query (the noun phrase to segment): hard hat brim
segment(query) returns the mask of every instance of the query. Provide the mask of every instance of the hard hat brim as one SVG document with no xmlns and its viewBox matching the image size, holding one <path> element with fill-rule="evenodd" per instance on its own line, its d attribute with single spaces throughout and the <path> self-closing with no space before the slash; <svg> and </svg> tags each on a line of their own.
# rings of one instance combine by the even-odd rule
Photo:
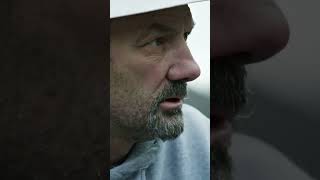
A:
<svg viewBox="0 0 320 180">
<path fill-rule="evenodd" d="M 206 0 L 156 0 L 158 1 L 152 0 L 111 0 L 110 3 L 110 19 L 115 18 L 132 15 L 154 11 L 173 7 L 179 6 L 196 2 L 204 1 L 208 1 Z"/>
</svg>

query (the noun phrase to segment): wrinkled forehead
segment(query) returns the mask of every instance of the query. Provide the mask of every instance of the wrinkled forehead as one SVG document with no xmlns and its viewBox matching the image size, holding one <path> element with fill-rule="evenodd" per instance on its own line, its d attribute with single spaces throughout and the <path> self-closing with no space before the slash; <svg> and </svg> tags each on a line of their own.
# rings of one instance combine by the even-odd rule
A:
<svg viewBox="0 0 320 180">
<path fill-rule="evenodd" d="M 181 6 L 166 9 L 147 13 L 136 15 L 124 17 L 119 18 L 111 19 L 111 34 L 113 30 L 119 31 L 124 30 L 132 30 L 136 28 L 141 28 L 149 26 L 151 24 L 156 23 L 160 23 L 168 25 L 172 27 L 180 28 L 182 26 L 188 28 L 192 28 L 193 24 L 192 16 L 189 7 L 187 5 Z"/>
</svg>

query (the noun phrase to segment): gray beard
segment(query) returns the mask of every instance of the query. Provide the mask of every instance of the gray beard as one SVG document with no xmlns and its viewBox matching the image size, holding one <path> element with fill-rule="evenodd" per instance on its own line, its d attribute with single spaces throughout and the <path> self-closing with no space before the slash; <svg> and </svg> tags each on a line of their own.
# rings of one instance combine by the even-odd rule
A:
<svg viewBox="0 0 320 180">
<path fill-rule="evenodd" d="M 213 73 L 213 85 L 211 96 L 213 104 L 212 103 L 213 108 L 218 107 L 222 109 L 228 110 L 232 112 L 237 113 L 241 107 L 247 102 L 247 90 L 245 86 L 246 71 L 243 66 L 232 64 L 219 62 L 214 64 Z M 213 167 L 211 175 L 211 179 L 216 180 L 232 180 L 232 160 L 229 154 L 228 149 L 219 144 L 213 144 L 211 151 L 211 167 Z M 215 122 L 213 121 L 215 127 Z"/>
<path fill-rule="evenodd" d="M 186 88 L 187 84 L 182 81 L 173 81 L 164 87 L 164 88 L 157 96 L 153 98 L 152 102 L 147 108 L 145 101 L 145 97 L 141 97 L 138 95 L 129 95 L 136 98 L 135 108 L 128 109 L 118 108 L 125 106 L 117 105 L 111 109 L 111 116 L 112 120 L 116 127 L 121 129 L 122 132 L 126 132 L 124 137 L 128 136 L 135 141 L 144 141 L 152 139 L 159 138 L 163 140 L 167 140 L 176 138 L 183 132 L 184 124 L 182 114 L 182 110 L 178 108 L 171 111 L 162 112 L 160 109 L 160 103 L 169 97 L 176 96 L 182 97 L 186 96 L 187 92 Z M 125 95 L 121 96 L 117 95 L 118 97 L 129 96 Z M 127 118 L 130 117 L 130 120 Z"/>
<path fill-rule="evenodd" d="M 182 114 L 182 109 L 175 109 L 171 111 L 164 112 L 160 112 L 159 105 L 162 101 L 171 96 L 186 96 L 187 92 L 186 88 L 187 86 L 185 82 L 179 81 L 175 82 L 171 82 L 168 86 L 167 85 L 151 106 L 151 109 L 149 113 L 149 117 L 147 122 L 146 129 L 149 133 L 151 138 L 159 138 L 163 140 L 168 140 L 176 138 L 183 132 L 184 128 L 184 124 Z"/>
</svg>

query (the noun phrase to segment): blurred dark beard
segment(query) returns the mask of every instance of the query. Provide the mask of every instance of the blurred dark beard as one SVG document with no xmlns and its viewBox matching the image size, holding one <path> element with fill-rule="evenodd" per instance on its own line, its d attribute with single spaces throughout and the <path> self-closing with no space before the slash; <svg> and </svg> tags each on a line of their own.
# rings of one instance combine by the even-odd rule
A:
<svg viewBox="0 0 320 180">
<path fill-rule="evenodd" d="M 186 82 L 180 81 L 173 81 L 168 85 L 166 86 L 160 94 L 151 105 L 151 109 L 149 113 L 149 117 L 146 128 L 152 138 L 159 138 L 163 140 L 168 140 L 176 138 L 182 133 L 184 129 L 184 125 L 181 108 L 180 108 L 165 112 L 160 112 L 160 103 L 164 101 L 166 98 L 173 97 L 185 97 L 187 94 L 187 86 Z"/>
<path fill-rule="evenodd" d="M 223 148 L 224 147 L 218 144 L 213 147 L 212 146 L 211 155 L 212 159 L 211 166 L 213 168 L 212 173 L 212 180 L 232 180 L 232 161 L 227 149 Z"/>
<path fill-rule="evenodd" d="M 245 86 L 246 71 L 244 66 L 237 65 L 229 63 L 219 62 L 214 63 L 213 74 L 213 82 L 212 87 L 211 102 L 213 102 L 213 107 L 218 107 L 233 113 L 237 113 L 242 106 L 247 102 L 247 90 Z"/>
<path fill-rule="evenodd" d="M 245 85 L 246 70 L 243 66 L 222 62 L 215 62 L 213 68 L 213 81 L 211 93 L 211 100 L 214 114 L 216 108 L 230 112 L 237 113 L 242 106 L 246 103 L 247 97 L 247 91 Z M 211 177 L 215 180 L 232 180 L 232 161 L 227 148 L 218 143 L 211 145 L 211 167 L 213 167 Z M 213 118 L 213 127 L 215 127 L 217 122 Z"/>
</svg>

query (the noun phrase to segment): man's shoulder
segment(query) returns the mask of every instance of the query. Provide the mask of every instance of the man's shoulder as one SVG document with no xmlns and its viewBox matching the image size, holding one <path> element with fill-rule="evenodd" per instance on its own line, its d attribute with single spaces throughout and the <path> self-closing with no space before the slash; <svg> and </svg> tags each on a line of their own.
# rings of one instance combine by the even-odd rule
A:
<svg viewBox="0 0 320 180">
<path fill-rule="evenodd" d="M 184 121 L 184 130 L 182 134 L 177 138 L 171 141 L 166 142 L 168 150 L 170 149 L 182 153 L 179 155 L 184 154 L 190 158 L 194 158 L 195 161 L 202 158 L 206 159 L 207 157 L 209 160 L 210 148 L 210 123 L 209 119 L 205 116 L 198 110 L 190 105 L 184 104 L 182 109 L 183 113 Z"/>
<path fill-rule="evenodd" d="M 208 117 L 207 117 L 203 114 L 197 109 L 190 105 L 184 104 L 182 109 L 183 113 L 184 122 L 185 126 L 184 127 L 184 131 L 181 136 L 192 141 L 192 139 L 196 139 L 197 137 L 197 141 L 203 141 L 203 143 L 209 143 L 210 141 L 210 121 Z"/>
<path fill-rule="evenodd" d="M 194 107 L 190 105 L 186 104 L 184 104 L 182 108 L 183 115 L 184 121 L 188 124 L 186 125 L 193 124 L 191 125 L 201 126 L 206 129 L 207 128 L 210 132 L 210 123 L 209 118 L 204 115 L 204 114 Z"/>
<path fill-rule="evenodd" d="M 236 180 L 250 179 L 271 180 L 281 180 L 285 179 L 296 180 L 312 180 L 312 178 L 308 175 L 294 163 L 287 158 L 286 156 L 271 145 L 264 142 L 258 139 L 248 136 L 241 134 L 236 133 L 233 137 L 232 142 L 232 146 L 230 152 L 234 162 L 234 176 Z"/>
</svg>

